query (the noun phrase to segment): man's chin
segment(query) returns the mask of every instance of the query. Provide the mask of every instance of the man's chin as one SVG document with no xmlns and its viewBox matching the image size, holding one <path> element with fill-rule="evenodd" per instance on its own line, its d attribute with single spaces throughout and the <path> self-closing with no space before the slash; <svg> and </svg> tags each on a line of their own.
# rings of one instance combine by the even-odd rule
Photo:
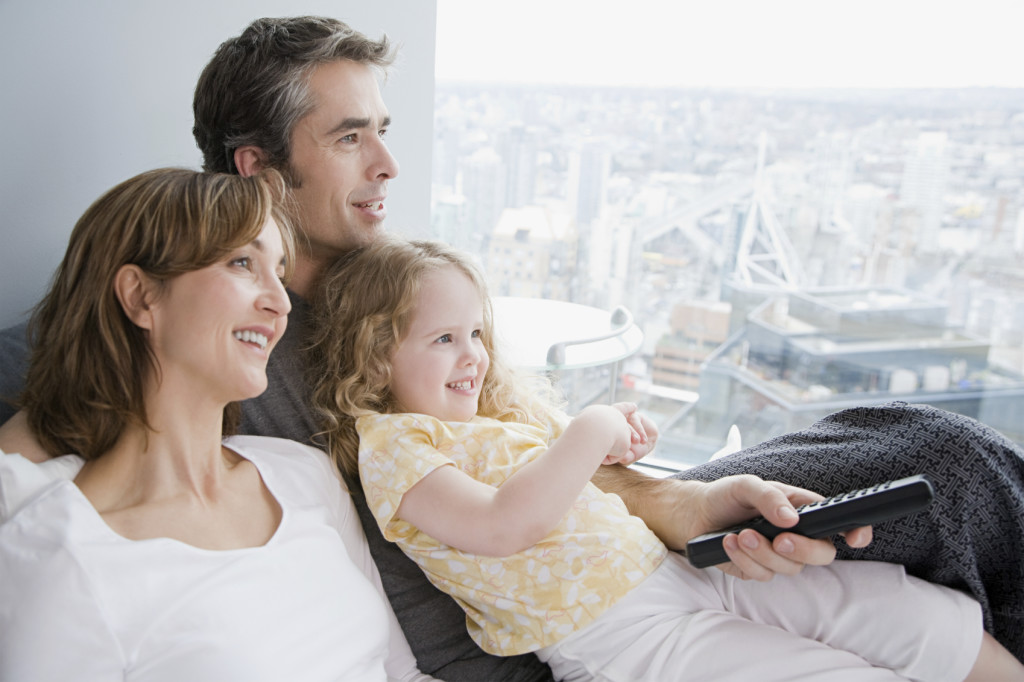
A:
<svg viewBox="0 0 1024 682">
<path fill-rule="evenodd" d="M 358 233 L 358 243 L 351 248 L 357 248 L 370 245 L 385 235 L 387 233 L 382 220 L 366 227 Z"/>
</svg>

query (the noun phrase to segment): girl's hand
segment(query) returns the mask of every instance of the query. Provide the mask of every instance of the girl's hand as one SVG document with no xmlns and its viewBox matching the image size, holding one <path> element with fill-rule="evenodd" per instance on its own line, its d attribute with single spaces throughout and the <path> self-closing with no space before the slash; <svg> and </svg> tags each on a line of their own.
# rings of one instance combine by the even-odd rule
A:
<svg viewBox="0 0 1024 682">
<path fill-rule="evenodd" d="M 654 450 L 659 433 L 656 425 L 649 419 L 640 413 L 634 403 L 623 402 L 611 405 L 622 413 L 630 430 L 630 445 L 626 452 L 619 454 L 610 454 L 602 461 L 603 465 L 616 464 L 629 465 L 645 456 Z"/>
</svg>

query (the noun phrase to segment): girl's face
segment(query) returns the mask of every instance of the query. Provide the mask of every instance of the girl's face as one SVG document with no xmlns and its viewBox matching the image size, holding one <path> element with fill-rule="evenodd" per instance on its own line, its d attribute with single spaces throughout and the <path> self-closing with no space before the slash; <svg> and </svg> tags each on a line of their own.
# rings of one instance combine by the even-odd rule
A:
<svg viewBox="0 0 1024 682">
<path fill-rule="evenodd" d="M 269 355 L 286 328 L 290 302 L 281 279 L 284 272 L 284 254 L 280 230 L 273 218 L 268 218 L 259 236 L 248 244 L 238 248 L 225 259 L 207 267 L 180 275 L 168 281 L 151 305 L 149 339 L 161 371 L 161 386 L 181 391 L 193 402 L 209 398 L 219 404 L 258 396 L 267 387 L 266 366 Z"/>
<path fill-rule="evenodd" d="M 483 331 L 484 303 L 474 284 L 464 273 L 452 266 L 427 274 L 422 284 L 406 335 L 392 355 L 392 393 L 402 411 L 429 415 L 444 421 L 467 421 L 476 415 L 483 380 L 489 366 L 489 358 L 481 337 Z"/>
</svg>

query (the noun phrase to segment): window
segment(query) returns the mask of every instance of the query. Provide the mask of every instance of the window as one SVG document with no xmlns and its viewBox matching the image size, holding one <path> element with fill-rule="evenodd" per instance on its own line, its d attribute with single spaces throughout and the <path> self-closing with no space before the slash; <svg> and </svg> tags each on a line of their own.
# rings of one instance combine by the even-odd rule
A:
<svg viewBox="0 0 1024 682">
<path fill-rule="evenodd" d="M 724 444 L 730 425 L 737 424 L 746 446 L 805 425 L 842 407 L 899 400 L 928 403 L 980 419 L 1024 445 L 1024 77 L 1016 72 L 1015 37 L 986 1 L 945 16 L 933 5 L 862 3 L 840 32 L 827 4 L 803 2 L 678 4 L 634 2 L 625 17 L 597 3 L 509 3 L 509 15 L 462 0 L 439 0 L 434 197 L 460 196 L 468 210 L 449 217 L 440 234 L 479 254 L 497 293 L 557 298 L 604 308 L 626 305 L 645 333 L 643 350 L 618 367 L 617 393 L 654 414 L 663 432 L 659 455 L 682 465 L 702 461 Z M 607 367 L 568 381 L 575 404 L 608 399 Z M 498 260 L 510 242 L 533 249 L 533 261 L 518 275 Z M 577 50 L 566 58 L 551 54 L 557 44 Z M 591 52 L 585 36 L 604 41 Z"/>
</svg>

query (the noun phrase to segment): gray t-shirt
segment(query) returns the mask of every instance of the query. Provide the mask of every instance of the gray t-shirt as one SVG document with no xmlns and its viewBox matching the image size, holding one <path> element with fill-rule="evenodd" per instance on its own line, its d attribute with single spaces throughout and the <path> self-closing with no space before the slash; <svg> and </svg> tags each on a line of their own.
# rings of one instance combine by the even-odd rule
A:
<svg viewBox="0 0 1024 682">
<path fill-rule="evenodd" d="M 14 415 L 17 410 L 16 401 L 24 386 L 25 376 L 29 361 L 29 350 L 27 336 L 27 323 L 23 323 L 3 329 L 0 333 L 0 424 L 4 423 Z"/>
</svg>

